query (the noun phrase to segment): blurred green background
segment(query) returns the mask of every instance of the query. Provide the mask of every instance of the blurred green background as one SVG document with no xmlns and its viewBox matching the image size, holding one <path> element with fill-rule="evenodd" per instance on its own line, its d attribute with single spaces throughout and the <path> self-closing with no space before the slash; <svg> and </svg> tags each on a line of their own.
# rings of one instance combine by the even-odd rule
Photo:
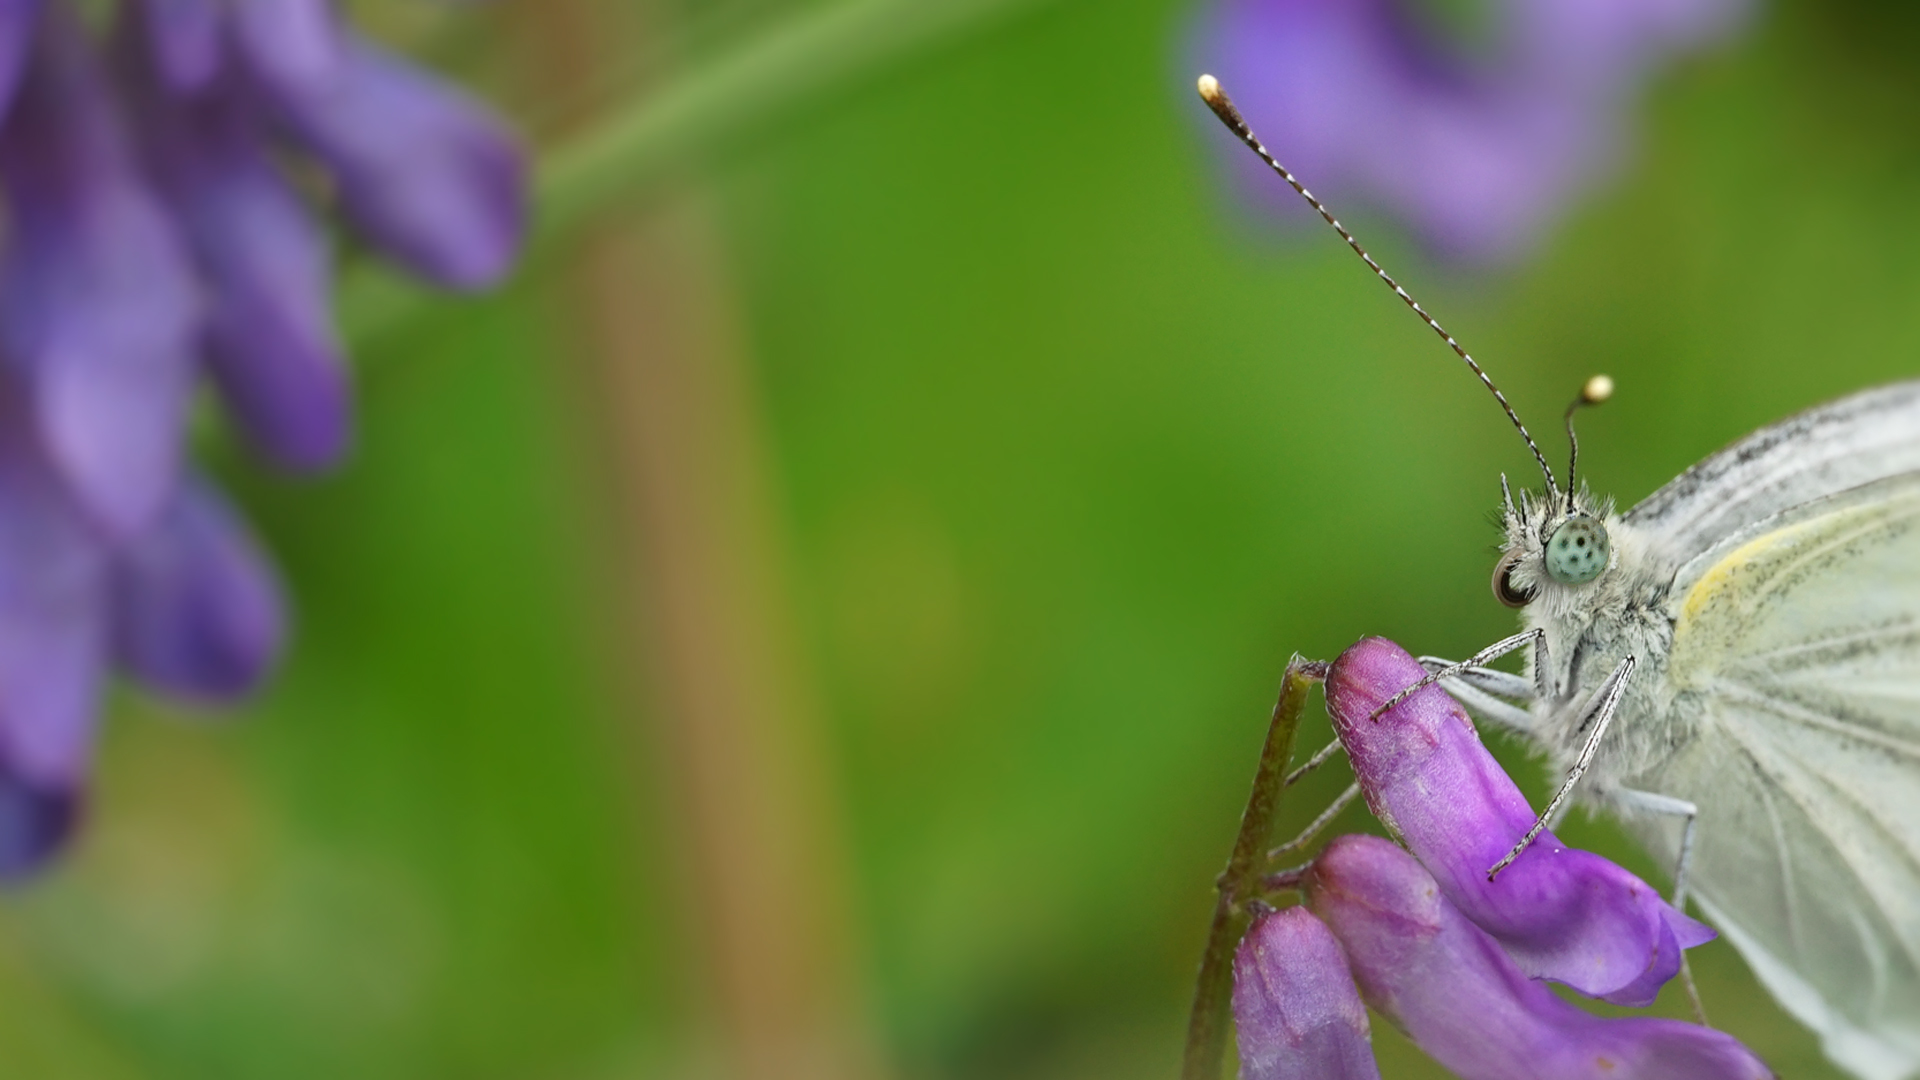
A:
<svg viewBox="0 0 1920 1080">
<path fill-rule="evenodd" d="M 113 708 L 89 829 L 63 867 L 0 902 L 0 1069 L 24 1077 L 714 1077 L 817 1074 L 907 1078 L 1172 1077 L 1207 914 L 1288 654 L 1330 657 L 1364 633 L 1455 656 L 1510 632 L 1513 617 L 1487 594 L 1499 472 L 1528 476 L 1527 457 L 1479 386 L 1328 234 L 1280 229 L 1233 202 L 1185 54 L 1193 6 L 1159 0 L 890 4 L 869 0 L 623 6 L 614 0 L 520 0 L 430 17 L 397 0 L 357 5 L 378 30 L 478 83 L 556 156 L 625 117 L 665 119 L 647 154 L 584 166 L 600 189 L 503 292 L 481 301 L 427 300 L 355 323 L 382 290 L 347 290 L 363 373 L 362 446 L 340 476 L 295 486 L 212 450 L 283 563 L 300 615 L 292 656 L 270 692 L 242 716 L 208 723 L 126 696 Z M 1637 156 L 1515 270 L 1473 274 L 1423 261 L 1388 222 L 1355 213 L 1355 229 L 1487 365 L 1560 458 L 1551 418 L 1592 372 L 1617 378 L 1615 401 L 1583 419 L 1585 475 L 1628 505 L 1725 441 L 1804 406 L 1920 368 L 1920 16 L 1909 5 L 1773 0 L 1736 44 L 1671 68 L 1648 89 Z M 1723 944 L 1696 960 L 1711 1016 L 1796 1078 L 1837 1076 Z M 1605 822 L 1574 822 L 1562 834 L 1660 878 Z M 1281 831 L 1299 827 L 1347 781 L 1336 768 L 1291 799 Z M 1441 1075 L 1377 1025 L 1386 1076 Z M 1544 772 L 1506 744 L 1501 754 L 1536 799 Z"/>
</svg>

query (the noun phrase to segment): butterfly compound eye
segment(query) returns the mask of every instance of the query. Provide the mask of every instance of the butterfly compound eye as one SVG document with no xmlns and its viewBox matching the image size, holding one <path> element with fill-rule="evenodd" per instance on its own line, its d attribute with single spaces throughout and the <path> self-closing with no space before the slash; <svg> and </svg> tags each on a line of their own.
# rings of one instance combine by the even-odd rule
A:
<svg viewBox="0 0 1920 1080">
<path fill-rule="evenodd" d="M 1584 584 L 1596 578 L 1607 566 L 1610 553 L 1610 541 L 1604 525 L 1594 518 L 1582 515 L 1570 518 L 1553 531 L 1545 545 L 1544 560 L 1547 573 L 1554 581 L 1568 585 Z"/>
<path fill-rule="evenodd" d="M 1511 574 L 1520 556 L 1518 551 L 1501 558 L 1495 569 L 1492 580 L 1492 588 L 1495 596 L 1503 605 L 1513 608 L 1523 608 L 1532 602 L 1536 594 L 1534 590 L 1518 588 L 1511 580 Z"/>
</svg>

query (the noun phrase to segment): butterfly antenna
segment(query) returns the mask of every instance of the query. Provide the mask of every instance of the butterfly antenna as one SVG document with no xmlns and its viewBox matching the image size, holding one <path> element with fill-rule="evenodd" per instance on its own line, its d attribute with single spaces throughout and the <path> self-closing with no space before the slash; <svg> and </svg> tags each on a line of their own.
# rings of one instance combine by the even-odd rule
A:
<svg viewBox="0 0 1920 1080">
<path fill-rule="evenodd" d="M 1389 274 L 1371 256 L 1331 212 L 1267 150 L 1251 129 L 1215 77 L 1203 74 L 1198 81 L 1199 92 L 1204 101 L 1222 122 L 1310 205 L 1366 264 L 1416 315 L 1444 341 L 1480 380 L 1493 396 L 1528 446 L 1542 471 L 1550 498 L 1559 494 L 1555 478 L 1543 454 L 1509 402 L 1483 369 L 1445 329 Z"/>
<path fill-rule="evenodd" d="M 1592 376 L 1584 385 L 1580 394 L 1568 406 L 1563 416 L 1570 448 L 1566 512 L 1571 515 L 1574 510 L 1574 496 L 1577 472 L 1578 446 L 1573 423 L 1574 414 L 1582 407 L 1601 404 L 1611 396 L 1614 388 L 1613 379 L 1603 374 Z"/>
</svg>

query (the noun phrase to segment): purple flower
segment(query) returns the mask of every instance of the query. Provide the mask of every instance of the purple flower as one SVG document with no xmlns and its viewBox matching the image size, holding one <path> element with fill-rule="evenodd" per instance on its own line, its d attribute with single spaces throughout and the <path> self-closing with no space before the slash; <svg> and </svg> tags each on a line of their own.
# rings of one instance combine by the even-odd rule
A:
<svg viewBox="0 0 1920 1080">
<path fill-rule="evenodd" d="M 1418 861 L 1389 841 L 1367 835 L 1336 838 L 1316 859 L 1304 880 L 1309 906 L 1338 940 L 1364 999 L 1462 1080 L 1764 1080 L 1772 1075 L 1764 1064 L 1729 1035 L 1707 1028 L 1663 1018 L 1601 1018 L 1574 1007 L 1518 968 L 1501 945 L 1453 907 Z"/>
<path fill-rule="evenodd" d="M 1566 847 L 1547 830 L 1492 882 L 1487 873 L 1534 824 L 1536 816 L 1516 786 L 1487 751 L 1464 710 L 1438 686 L 1428 686 L 1373 722 L 1369 715 L 1392 696 L 1425 676 L 1418 662 L 1390 640 L 1371 638 L 1355 643 L 1333 663 L 1326 685 L 1328 708 L 1370 807 L 1433 875 L 1450 904 L 1503 945 L 1523 970 L 1618 1004 L 1645 1005 L 1678 970 L 1683 950 L 1713 939 L 1714 931 L 1667 905 L 1649 885 L 1599 855 Z"/>
<path fill-rule="evenodd" d="M 43 0 L 0 0 L 0 115 L 4 115 L 11 104 L 22 78 L 33 34 L 33 27 Z"/>
<path fill-rule="evenodd" d="M 212 95 L 186 99 L 169 93 L 139 55 L 123 44 L 120 68 L 154 185 L 193 251 L 207 294 L 200 342 L 206 364 L 241 433 L 285 468 L 314 469 L 336 461 L 350 443 L 349 381 L 331 322 L 330 251 L 325 232 L 269 157 L 257 106 L 244 97 Z"/>
<path fill-rule="evenodd" d="M 1371 1048 L 1368 1018 L 1339 945 L 1324 924 L 1303 907 L 1257 914 L 1236 952 L 1232 1001 L 1244 1080 L 1378 1080 L 1379 1074 Z"/>
<path fill-rule="evenodd" d="M 507 272 L 524 232 L 527 175 L 516 141 L 486 111 L 344 30 L 329 0 L 127 0 L 105 11 L 79 0 L 0 0 L 0 181 L 9 221 L 0 252 L 0 877 L 31 870 L 57 849 L 80 815 L 100 682 L 114 666 L 155 689 L 200 703 L 228 702 L 250 691 L 274 665 L 285 631 L 276 576 L 234 512 L 183 465 L 186 414 L 199 374 L 206 371 L 245 437 L 283 467 L 314 470 L 335 463 L 351 444 L 350 385 L 331 317 L 331 227 L 287 175 L 288 164 L 330 177 L 333 205 L 376 246 L 438 283 L 474 289 Z"/>
<path fill-rule="evenodd" d="M 333 74 L 337 33 L 328 0 L 252 0 L 236 4 L 221 0 L 138 0 L 146 29 L 146 48 L 151 52 L 153 65 L 169 91 L 184 96 L 199 92 L 242 66 L 282 85 L 325 80 Z"/>
<path fill-rule="evenodd" d="M 25 403 L 17 396 L 0 396 L 0 689 L 0 877 L 34 868 L 64 840 L 75 824 L 91 744 L 98 686 L 108 650 L 108 550 L 39 446 L 22 413 Z"/>
<path fill-rule="evenodd" d="M 188 250 L 144 179 L 101 66 L 75 20 L 58 7 L 43 20 L 24 83 L 0 133 L 0 177 L 9 204 L 11 233 L 0 257 L 0 346 L 5 373 L 32 404 L 29 422 L 80 505 L 106 531 L 121 538 L 137 533 L 157 514 L 177 476 L 182 425 L 194 373 L 194 342 L 200 307 Z"/>
<path fill-rule="evenodd" d="M 1504 0 L 1489 5 L 1477 43 L 1446 34 L 1433 17 L 1419 18 L 1417 5 L 1395 0 L 1221 0 L 1202 25 L 1197 47 L 1200 68 L 1218 74 L 1252 125 L 1282 162 L 1336 209 L 1364 203 L 1381 207 L 1407 223 L 1426 244 L 1445 256 L 1490 261 L 1519 254 L 1585 188 L 1604 177 L 1621 155 L 1623 111 L 1632 92 L 1663 59 L 1722 37 L 1738 24 L 1750 0 Z M 1297 215 L 1305 205 L 1246 154 L 1235 154 L 1235 167 L 1265 202 Z"/>
<path fill-rule="evenodd" d="M 21 428 L 0 424 L 0 688 L 0 859 L 0 878 L 32 871 L 66 839 L 76 823 L 93 742 L 97 690 L 111 659 L 148 685 L 186 699 L 209 703 L 230 699 L 256 686 L 277 655 L 284 619 L 278 584 L 244 526 L 210 487 L 184 482 L 150 528 L 127 544 L 109 543 L 89 524 L 54 471 Z"/>
<path fill-rule="evenodd" d="M 495 120 L 463 98 L 362 41 L 342 41 L 335 77 L 273 87 L 277 110 L 290 133 L 327 163 L 338 184 L 342 205 L 351 220 L 386 251 L 422 275 L 451 288 L 478 288 L 494 282 L 509 268 L 524 226 L 524 176 L 520 153 Z"/>
<path fill-rule="evenodd" d="M 221 703 L 244 695 L 258 684 L 277 657 L 285 626 L 279 586 L 260 548 L 235 513 L 210 485 L 190 481 L 179 488 L 175 499 L 147 533 L 121 551 L 110 580 L 114 655 L 124 669 L 147 685 L 192 702 Z"/>
</svg>

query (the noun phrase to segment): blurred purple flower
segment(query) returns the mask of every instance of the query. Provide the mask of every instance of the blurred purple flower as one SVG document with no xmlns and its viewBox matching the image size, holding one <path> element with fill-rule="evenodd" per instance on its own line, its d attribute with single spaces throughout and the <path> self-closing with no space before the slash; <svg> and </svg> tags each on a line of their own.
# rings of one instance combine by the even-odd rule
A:
<svg viewBox="0 0 1920 1080">
<path fill-rule="evenodd" d="M 207 295 L 200 340 L 203 358 L 237 426 L 248 440 L 284 467 L 318 469 L 340 457 L 350 440 L 350 386 L 330 318 L 330 252 L 325 232 L 269 157 L 269 148 L 259 136 L 258 108 L 244 98 L 217 95 L 185 100 L 166 91 L 138 56 L 123 56 L 120 66 L 154 186 L 194 253 Z"/>
<path fill-rule="evenodd" d="M 0 251 L 0 877 L 31 870 L 58 848 L 80 812 L 99 685 L 114 664 L 150 687 L 201 703 L 226 702 L 251 690 L 272 666 L 284 635 L 282 599 L 271 568 L 237 517 L 210 487 L 183 474 L 186 411 L 203 365 L 246 438 L 284 467 L 313 470 L 335 463 L 350 445 L 350 386 L 331 316 L 329 227 L 286 175 L 289 160 L 331 178 L 334 203 L 370 242 L 436 283 L 467 289 L 492 284 L 509 269 L 524 230 L 527 176 L 516 141 L 479 106 L 350 35 L 327 0 L 126 0 L 106 15 L 81 0 L 0 0 L 0 180 L 10 223 Z"/>
<path fill-rule="evenodd" d="M 1233 1009 L 1244 1080 L 1380 1080 L 1371 1046 L 1368 1018 L 1339 945 L 1325 925 L 1304 907 L 1258 913 L 1238 947 L 1234 963 Z"/>
<path fill-rule="evenodd" d="M 1527 977 L 1499 944 L 1455 909 L 1416 859 L 1384 838 L 1354 835 L 1337 838 L 1317 856 L 1304 881 L 1309 906 L 1339 942 L 1363 999 L 1462 1080 L 1764 1080 L 1773 1073 L 1733 1037 L 1705 1027 L 1662 1018 L 1605 1018 L 1588 1014 L 1556 996 L 1548 987 Z M 1280 963 L 1304 963 L 1307 957 L 1278 957 Z"/>
<path fill-rule="evenodd" d="M 81 507 L 113 537 L 127 538 L 150 523 L 174 482 L 180 454 L 180 435 L 194 372 L 199 299 L 188 250 L 147 183 L 124 131 L 108 79 L 75 21 L 58 9 L 45 19 L 12 111 L 0 128 L 0 177 L 9 206 L 11 227 L 0 265 L 0 366 L 31 404 L 30 423 Z"/>
<path fill-rule="evenodd" d="M 110 581 L 114 657 L 126 671 L 150 687 L 190 701 L 210 703 L 228 702 L 253 690 L 281 647 L 284 618 L 278 585 L 264 555 L 231 507 L 207 484 L 191 481 L 181 485 L 173 501 L 147 533 L 119 554 Z"/>
<path fill-rule="evenodd" d="M 1492 0 L 1483 12 L 1481 41 L 1469 43 L 1443 29 L 1438 6 L 1410 0 L 1219 0 L 1200 27 L 1196 49 L 1200 68 L 1217 75 L 1274 154 L 1336 210 L 1366 203 L 1395 215 L 1438 255 L 1472 261 L 1497 261 L 1521 254 L 1574 198 L 1606 176 L 1622 157 L 1623 114 L 1634 92 L 1663 60 L 1722 38 L 1740 24 L 1751 0 Z M 1233 167 L 1262 202 L 1295 216 L 1308 208 L 1237 146 Z"/>
<path fill-rule="evenodd" d="M 523 226 L 524 181 L 518 150 L 490 116 L 443 86 L 364 42 L 346 39 L 337 45 L 336 79 L 268 83 L 282 121 L 298 140 L 327 162 L 338 185 L 341 203 L 349 218 L 392 255 L 420 274 L 450 288 L 480 288 L 496 280 L 511 265 Z"/>
<path fill-rule="evenodd" d="M 1567 847 L 1547 830 L 1491 883 L 1486 874 L 1534 824 L 1536 816 L 1512 781 L 1484 747 L 1464 710 L 1436 684 L 1425 688 L 1373 722 L 1369 715 L 1397 692 L 1423 678 L 1425 670 L 1399 646 L 1383 638 L 1367 638 L 1350 647 L 1333 663 L 1326 685 L 1328 708 L 1370 807 L 1434 876 L 1448 900 L 1475 924 L 1498 940 L 1528 974 L 1561 982 L 1585 994 L 1625 1005 L 1647 1005 L 1681 966 L 1681 950 L 1712 940 L 1715 932 L 1666 904 L 1651 886 L 1599 855 Z"/>
<path fill-rule="evenodd" d="M 14 392 L 0 396 L 0 688 L 0 858 L 0 875 L 18 874 L 38 864 L 67 836 L 76 820 L 91 740 L 98 685 L 107 654 L 109 552 L 38 445 L 23 413 L 27 403 Z"/>
</svg>

